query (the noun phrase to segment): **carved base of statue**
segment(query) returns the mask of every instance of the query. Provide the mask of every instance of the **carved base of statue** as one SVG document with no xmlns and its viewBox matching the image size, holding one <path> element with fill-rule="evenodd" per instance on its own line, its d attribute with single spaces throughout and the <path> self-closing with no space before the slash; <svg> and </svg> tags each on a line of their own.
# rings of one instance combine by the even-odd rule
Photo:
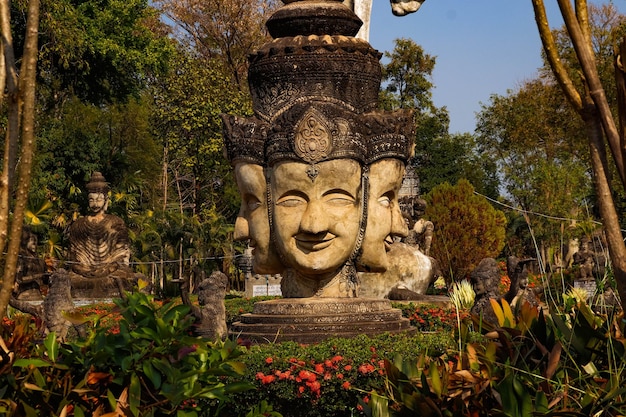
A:
<svg viewBox="0 0 626 417">
<path fill-rule="evenodd" d="M 392 308 L 390 301 L 359 298 L 305 298 L 301 299 L 278 299 L 255 303 L 253 313 L 243 315 L 240 322 L 233 323 L 230 330 L 230 336 L 251 341 L 253 343 L 263 343 L 285 341 L 294 341 L 300 343 L 315 343 L 331 337 L 352 337 L 362 334 L 371 336 L 384 333 L 414 332 L 415 328 L 411 327 L 409 319 L 402 317 L 401 310 Z"/>
<path fill-rule="evenodd" d="M 127 267 L 113 272 L 105 276 L 91 277 L 86 277 L 69 271 L 71 286 L 72 298 L 89 299 L 114 298 L 123 297 L 123 293 L 133 291 L 138 285 L 140 279 L 147 282 L 146 277 L 140 273 L 135 273 Z"/>
</svg>

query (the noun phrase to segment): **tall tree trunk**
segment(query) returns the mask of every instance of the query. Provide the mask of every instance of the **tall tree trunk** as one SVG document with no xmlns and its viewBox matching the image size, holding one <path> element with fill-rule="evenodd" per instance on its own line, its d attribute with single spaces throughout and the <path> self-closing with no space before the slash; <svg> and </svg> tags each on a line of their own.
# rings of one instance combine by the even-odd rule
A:
<svg viewBox="0 0 626 417">
<path fill-rule="evenodd" d="M 2 57 L 5 75 L 3 83 L 6 87 L 8 116 L 4 133 L 5 137 L 5 145 L 2 172 L 0 176 L 0 253 L 5 251 L 9 227 L 10 199 L 12 188 L 12 181 L 15 164 L 15 157 L 19 133 L 19 110 L 20 112 L 18 77 L 14 53 L 10 21 L 10 0 L 0 0 L 0 28 L 3 53 Z"/>
<path fill-rule="evenodd" d="M 617 290 L 623 305 L 626 301 L 626 247 L 623 240 L 620 228 L 619 219 L 613 200 L 609 178 L 607 158 L 603 135 L 602 122 L 596 117 L 589 117 L 585 122 L 589 141 L 594 185 L 596 191 L 598 204 L 601 217 L 603 221 L 613 272 L 617 286 Z"/>
<path fill-rule="evenodd" d="M 19 169 L 19 186 L 17 187 L 15 205 L 11 222 L 11 231 L 9 237 L 9 245 L 5 261 L 5 267 L 2 286 L 0 290 L 0 315 L 4 316 L 6 311 L 13 287 L 16 270 L 21 238 L 21 233 L 30 185 L 32 163 L 35 146 L 34 124 L 35 111 L 36 69 L 38 49 L 38 42 L 39 12 L 40 4 L 39 0 L 30 0 L 28 7 L 26 32 L 23 59 L 21 67 L 21 75 L 19 87 L 20 95 L 19 99 L 23 104 L 21 127 L 21 151 Z"/>
<path fill-rule="evenodd" d="M 586 126 L 588 142 L 590 147 L 594 186 L 597 196 L 597 202 L 605 232 L 613 271 L 622 305 L 626 307 L 626 246 L 624 242 L 615 205 L 612 197 L 605 141 L 607 141 L 623 187 L 626 189 L 626 178 L 624 145 L 610 110 L 607 99 L 596 68 L 596 59 L 591 43 L 587 4 L 586 0 L 575 0 L 575 10 L 572 6 L 571 0 L 557 0 L 570 38 L 574 47 L 577 59 L 582 71 L 582 78 L 585 89 L 582 93 L 578 92 L 558 54 L 555 42 L 548 23 L 543 0 L 532 0 L 537 26 L 548 62 L 556 79 L 568 100 L 575 110 L 580 115 Z"/>
</svg>

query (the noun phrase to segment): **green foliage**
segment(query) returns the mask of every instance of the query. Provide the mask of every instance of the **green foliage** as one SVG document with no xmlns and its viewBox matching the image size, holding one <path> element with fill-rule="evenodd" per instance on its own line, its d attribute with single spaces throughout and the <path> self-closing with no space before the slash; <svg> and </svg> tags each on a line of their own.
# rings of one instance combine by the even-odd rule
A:
<svg viewBox="0 0 626 417">
<path fill-rule="evenodd" d="M 459 355 L 446 362 L 444 357 L 415 357 L 402 354 L 385 363 L 387 382 L 382 390 L 372 390 L 370 404 L 363 404 L 367 416 L 379 417 L 416 415 L 425 416 L 498 416 L 523 417 L 532 415 L 553 416 L 610 416 L 623 415 L 626 410 L 625 366 L 622 360 L 626 343 L 623 337 L 624 324 L 618 315 L 594 313 L 585 303 L 579 303 L 569 310 L 556 309 L 548 315 L 528 304 L 522 305 L 515 314 L 506 302 L 499 303 L 491 300 L 498 323 L 483 323 L 479 317 L 474 317 L 475 324 L 484 331 L 484 339 L 469 342 L 463 335 L 464 345 Z"/>
<path fill-rule="evenodd" d="M 2 337 L 8 341 L 8 350 L 15 353 L 13 365 L 0 369 L 0 407 L 16 407 L 14 415 L 36 416 L 41 415 L 58 416 L 72 409 L 75 416 L 101 414 L 118 410 L 133 416 L 155 416 L 176 415 L 181 416 L 218 415 L 234 393 L 252 388 L 240 378 L 245 368 L 240 359 L 242 352 L 233 341 L 211 342 L 190 336 L 192 323 L 187 306 L 171 303 L 160 306 L 145 294 L 128 294 L 127 300 L 115 300 L 122 318 L 117 331 L 98 326 L 100 317 L 92 317 L 94 326 L 87 337 L 66 343 L 58 343 L 52 333 L 41 344 L 34 344 L 37 332 L 27 323 L 19 323 L 10 329 L 3 329 Z M 211 401 L 200 410 L 197 403 L 203 400 Z"/>
<path fill-rule="evenodd" d="M 39 85 L 50 99 L 52 106 L 68 96 L 77 96 L 82 100 L 95 104 L 110 103 L 118 100 L 125 101 L 129 95 L 137 95 L 148 79 L 166 69 L 169 56 L 174 48 L 170 39 L 155 32 L 152 27 L 157 25 L 158 16 L 147 0 L 115 0 L 105 1 L 45 0 L 41 5 L 40 74 Z"/>
<path fill-rule="evenodd" d="M 434 223 L 435 227 L 431 252 L 432 256 L 440 262 L 443 271 L 457 281 L 467 276 L 483 258 L 498 256 L 504 246 L 506 218 L 502 212 L 494 208 L 484 197 L 476 195 L 472 186 L 467 180 L 460 180 L 455 186 L 445 183 L 434 188 L 426 197 L 428 204 L 425 217 Z"/>
<path fill-rule="evenodd" d="M 424 52 L 423 48 L 409 39 L 396 39 L 394 51 L 384 53 L 389 62 L 383 65 L 383 74 L 384 88 L 379 95 L 382 109 L 411 108 L 416 110 L 416 137 L 415 156 L 410 165 L 419 174 L 421 193 L 428 193 L 433 187 L 444 182 L 455 183 L 462 178 L 466 178 L 482 193 L 494 198 L 498 196 L 498 182 L 494 165 L 490 159 L 483 158 L 476 150 L 474 138 L 470 134 L 449 135 L 449 114 L 445 107 L 437 108 L 432 101 L 432 90 L 434 85 L 430 82 L 436 59 Z"/>
<path fill-rule="evenodd" d="M 442 133 L 441 135 L 419 138 L 417 140 L 414 160 L 411 164 L 416 171 L 420 180 L 420 193 L 427 194 L 437 185 L 447 182 L 454 185 L 461 179 L 466 179 L 473 185 L 476 191 L 493 199 L 497 199 L 499 195 L 499 182 L 494 161 L 477 153 L 476 138 L 469 134 L 452 134 Z M 423 132 L 422 126 L 419 132 Z"/>
<path fill-rule="evenodd" d="M 387 101 L 391 108 L 415 108 L 420 113 L 435 110 L 432 101 L 432 92 L 433 84 L 429 79 L 432 75 L 436 59 L 425 52 L 422 47 L 409 39 L 396 39 L 394 49 L 391 53 L 386 51 L 384 56 L 391 61 L 383 67 L 383 80 L 387 82 L 385 89 L 388 100 L 383 99 L 383 103 Z"/>
<path fill-rule="evenodd" d="M 252 403 L 261 400 L 273 404 L 274 410 L 291 417 L 318 416 L 350 416 L 358 413 L 359 401 L 370 397 L 367 393 L 373 389 L 382 389 L 385 381 L 384 358 L 391 357 L 398 351 L 417 356 L 427 354 L 440 355 L 451 347 L 454 342 L 450 336 L 444 334 L 399 334 L 393 335 L 387 334 L 374 337 L 360 336 L 349 339 L 329 339 L 314 345 L 302 345 L 292 342 L 251 346 L 245 357 L 247 379 L 254 382 L 257 391 L 243 392 L 236 396 L 233 406 L 228 409 L 225 416 L 238 415 Z"/>
<path fill-rule="evenodd" d="M 212 61 L 202 60 L 180 54 L 177 67 L 154 88 L 155 110 L 151 117 L 154 134 L 167 150 L 166 161 L 172 180 L 172 188 L 169 197 L 178 197 L 178 204 L 185 209 L 190 208 L 207 220 L 213 217 L 233 222 L 238 209 L 238 194 L 230 165 L 223 155 L 222 124 L 220 115 L 224 113 L 247 114 L 251 112 L 250 98 L 230 83 L 229 79 L 214 66 Z"/>
</svg>

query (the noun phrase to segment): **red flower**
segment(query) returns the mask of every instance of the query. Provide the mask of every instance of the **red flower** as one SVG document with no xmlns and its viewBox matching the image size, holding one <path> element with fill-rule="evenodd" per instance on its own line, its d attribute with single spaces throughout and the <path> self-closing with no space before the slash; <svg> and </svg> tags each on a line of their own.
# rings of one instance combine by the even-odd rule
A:
<svg viewBox="0 0 626 417">
<path fill-rule="evenodd" d="M 362 374 L 367 374 L 373 372 L 375 369 L 373 365 L 369 364 L 361 364 L 363 365 L 359 366 L 358 371 Z"/>
<path fill-rule="evenodd" d="M 273 358 L 271 357 L 267 357 L 265 360 L 266 364 L 272 364 L 273 362 Z"/>
<path fill-rule="evenodd" d="M 344 377 L 345 376 L 341 373 L 339 373 L 336 375 L 337 379 L 343 379 Z"/>
<path fill-rule="evenodd" d="M 345 365 L 344 368 L 345 371 L 351 371 L 352 369 L 352 365 Z"/>
<path fill-rule="evenodd" d="M 347 390 L 350 389 L 351 385 L 349 381 L 345 381 L 342 385 L 342 388 Z"/>
<path fill-rule="evenodd" d="M 324 365 L 322 364 L 316 364 L 315 367 L 315 372 L 319 374 L 323 374 L 324 372 Z"/>
<path fill-rule="evenodd" d="M 339 355 L 334 356 L 331 360 L 334 363 L 336 363 L 344 359 L 343 358 L 343 357 Z"/>
<path fill-rule="evenodd" d="M 266 385 L 271 383 L 275 381 L 276 377 L 272 375 L 268 375 L 261 379 L 262 384 Z"/>
<path fill-rule="evenodd" d="M 298 375 L 301 380 L 307 381 L 311 382 L 316 381 L 317 377 L 316 374 L 313 373 L 307 370 L 301 370 Z"/>
</svg>

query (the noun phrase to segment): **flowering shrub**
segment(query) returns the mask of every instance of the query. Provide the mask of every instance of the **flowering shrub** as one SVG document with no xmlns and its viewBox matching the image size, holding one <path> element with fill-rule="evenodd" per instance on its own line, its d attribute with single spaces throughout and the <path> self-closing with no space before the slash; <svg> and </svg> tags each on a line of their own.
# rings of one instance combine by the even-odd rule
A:
<svg viewBox="0 0 626 417">
<path fill-rule="evenodd" d="M 455 343 L 449 335 L 425 335 L 387 334 L 371 338 L 364 335 L 351 339 L 330 339 L 314 345 L 302 345 L 292 342 L 251 346 L 248 353 L 243 359 L 246 365 L 246 379 L 254 381 L 256 388 L 255 392 L 244 392 L 237 394 L 232 406 L 226 410 L 226 416 L 237 416 L 250 407 L 251 402 L 265 401 L 273 405 L 275 410 L 286 416 L 295 417 L 337 416 L 360 415 L 361 403 L 367 404 L 370 398 L 368 393 L 373 389 L 382 386 L 386 378 L 384 359 L 393 357 L 399 352 L 409 352 L 414 355 L 427 354 L 441 355 Z"/>
<path fill-rule="evenodd" d="M 443 331 L 452 331 L 456 330 L 458 326 L 457 313 L 454 308 L 446 308 L 434 305 L 418 305 L 411 303 L 407 305 L 406 304 L 394 305 L 394 307 L 401 309 L 405 317 L 409 318 L 412 326 L 416 327 L 419 332 L 428 331 L 436 332 Z M 468 311 L 460 311 L 460 319 L 463 320 L 469 317 Z"/>
</svg>

